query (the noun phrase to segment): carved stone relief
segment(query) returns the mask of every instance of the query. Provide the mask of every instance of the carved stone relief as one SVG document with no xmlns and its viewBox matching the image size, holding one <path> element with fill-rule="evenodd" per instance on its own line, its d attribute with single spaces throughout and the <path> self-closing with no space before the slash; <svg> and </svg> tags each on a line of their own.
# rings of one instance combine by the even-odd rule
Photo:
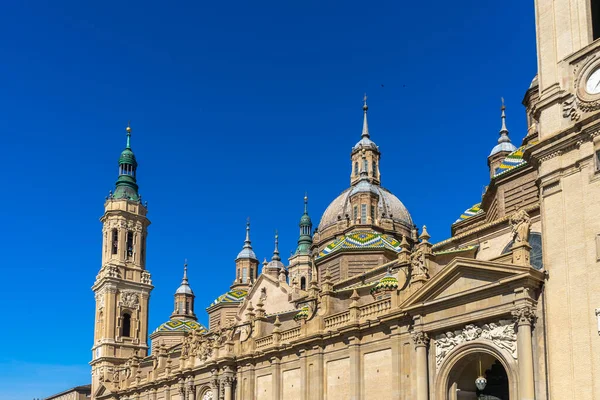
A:
<svg viewBox="0 0 600 400">
<path fill-rule="evenodd" d="M 478 339 L 488 340 L 494 343 L 498 347 L 508 351 L 514 359 L 517 359 L 517 347 L 516 343 L 517 339 L 515 328 L 515 323 L 509 320 L 501 320 L 495 323 L 484 324 L 480 326 L 472 324 L 467 325 L 461 330 L 450 331 L 439 335 L 435 337 L 436 359 L 436 366 L 439 368 L 445 358 L 455 347 L 464 342 L 468 342 Z"/>
<path fill-rule="evenodd" d="M 137 308 L 139 305 L 139 296 L 137 293 L 128 291 L 126 292 L 122 292 L 121 295 L 121 304 L 125 307 L 133 308 Z"/>
</svg>

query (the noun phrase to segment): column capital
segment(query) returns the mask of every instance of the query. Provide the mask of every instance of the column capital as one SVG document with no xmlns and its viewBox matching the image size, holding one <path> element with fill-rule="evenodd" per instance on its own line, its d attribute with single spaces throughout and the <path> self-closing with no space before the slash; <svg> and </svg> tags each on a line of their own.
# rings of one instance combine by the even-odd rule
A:
<svg viewBox="0 0 600 400">
<path fill-rule="evenodd" d="M 535 312 L 535 307 L 528 305 L 524 305 L 516 308 L 511 312 L 514 320 L 518 326 L 526 324 L 527 325 L 533 325 L 536 319 Z"/>
<path fill-rule="evenodd" d="M 235 379 L 233 376 L 226 376 L 222 378 L 222 381 L 225 387 L 230 387 L 232 386 Z"/>
<path fill-rule="evenodd" d="M 415 346 L 415 348 L 422 347 L 427 347 L 429 343 L 429 338 L 428 334 L 422 331 L 412 331 L 411 334 L 411 338 Z"/>
</svg>

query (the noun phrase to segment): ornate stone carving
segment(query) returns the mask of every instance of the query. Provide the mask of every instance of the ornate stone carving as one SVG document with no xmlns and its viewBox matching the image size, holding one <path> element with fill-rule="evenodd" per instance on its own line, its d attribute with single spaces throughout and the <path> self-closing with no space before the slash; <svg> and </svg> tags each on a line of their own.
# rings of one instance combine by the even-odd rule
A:
<svg viewBox="0 0 600 400">
<path fill-rule="evenodd" d="M 418 331 L 413 331 L 411 334 L 411 338 L 415 346 L 416 347 L 423 346 L 427 346 L 429 343 L 429 337 L 426 332 Z"/>
<path fill-rule="evenodd" d="M 530 218 L 528 214 L 525 210 L 521 209 L 510 217 L 510 221 L 512 228 L 512 232 L 514 244 L 522 243 L 528 243 L 531 222 Z"/>
<path fill-rule="evenodd" d="M 203 394 L 203 395 L 201 400 L 214 400 L 213 393 L 210 389 Z"/>
<path fill-rule="evenodd" d="M 529 306 L 522 306 L 512 311 L 512 315 L 515 321 L 518 325 L 525 324 L 533 324 L 535 321 L 535 311 L 533 307 Z"/>
<path fill-rule="evenodd" d="M 497 323 L 484 324 L 480 326 L 472 324 L 466 325 L 462 330 L 451 331 L 437 335 L 435 339 L 436 355 L 436 365 L 439 367 L 448 354 L 457 346 L 462 343 L 472 341 L 478 339 L 488 340 L 492 342 L 497 346 L 509 352 L 513 358 L 517 359 L 517 353 L 515 324 L 508 320 L 502 320 Z"/>
<path fill-rule="evenodd" d="M 426 264 L 425 256 L 421 249 L 418 249 L 412 253 L 410 257 L 411 261 L 411 279 L 428 279 L 429 277 L 428 268 Z"/>
<path fill-rule="evenodd" d="M 139 297 L 138 293 L 127 291 L 125 291 L 121 293 L 121 304 L 125 307 L 133 308 L 137 308 L 139 305 Z"/>
<path fill-rule="evenodd" d="M 569 118 L 573 121 L 578 121 L 580 118 L 580 114 L 578 110 L 577 103 L 575 96 L 571 95 L 562 103 L 562 110 L 564 118 Z"/>
<path fill-rule="evenodd" d="M 151 275 L 148 271 L 142 271 L 141 276 L 141 282 L 145 284 L 151 285 L 152 284 Z"/>
</svg>

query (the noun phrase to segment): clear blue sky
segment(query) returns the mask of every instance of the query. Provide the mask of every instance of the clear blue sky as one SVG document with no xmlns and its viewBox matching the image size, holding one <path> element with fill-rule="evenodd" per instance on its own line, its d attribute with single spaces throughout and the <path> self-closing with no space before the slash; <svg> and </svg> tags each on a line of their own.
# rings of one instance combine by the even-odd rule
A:
<svg viewBox="0 0 600 400">
<path fill-rule="evenodd" d="M 536 71 L 533 1 L 366 1 L 339 2 L 315 1 L 145 2 L 6 1 L 0 14 L 1 87 L 0 110 L 2 153 L 0 160 L 4 193 L 0 198 L 2 235 L 0 328 L 0 399 L 7 400 L 33 399 L 88 382 L 93 329 L 94 299 L 91 287 L 100 266 L 102 201 L 117 179 L 117 158 L 125 143 L 125 127 L 129 119 L 133 128 L 132 146 L 138 158 L 140 191 L 149 204 L 148 268 L 156 285 L 151 298 L 150 331 L 170 317 L 173 294 L 181 280 L 183 258 L 189 258 L 189 275 L 202 323 L 207 321 L 202 309 L 228 288 L 233 278 L 234 259 L 243 244 L 245 217 L 252 218 L 252 243 L 259 258 L 272 256 L 274 230 L 279 229 L 282 255 L 295 248 L 304 192 L 309 192 L 309 211 L 316 225 L 329 202 L 349 185 L 349 151 L 361 135 L 363 91 L 369 95 L 369 120 L 372 137 L 382 150 L 382 183 L 402 200 L 419 226 L 426 224 L 434 242 L 449 237 L 451 223 L 467 208 L 478 201 L 488 180 L 486 157 L 498 138 L 500 96 L 506 97 L 509 131 L 517 145 L 527 129 L 521 100 Z"/>
</svg>

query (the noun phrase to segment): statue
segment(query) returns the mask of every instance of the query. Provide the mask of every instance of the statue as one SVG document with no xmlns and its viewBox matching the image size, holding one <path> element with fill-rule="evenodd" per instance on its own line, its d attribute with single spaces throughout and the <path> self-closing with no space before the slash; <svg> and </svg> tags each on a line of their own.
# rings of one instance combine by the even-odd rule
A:
<svg viewBox="0 0 600 400">
<path fill-rule="evenodd" d="M 426 264 L 424 254 L 421 249 L 417 249 L 416 251 L 411 254 L 411 267 L 412 265 L 411 274 L 411 279 L 428 279 L 429 275 L 428 268 Z"/>
<path fill-rule="evenodd" d="M 531 223 L 530 217 L 525 210 L 522 209 L 517 212 L 511 216 L 510 221 L 512 228 L 512 232 L 514 244 L 521 243 L 528 243 L 529 234 Z"/>
</svg>

